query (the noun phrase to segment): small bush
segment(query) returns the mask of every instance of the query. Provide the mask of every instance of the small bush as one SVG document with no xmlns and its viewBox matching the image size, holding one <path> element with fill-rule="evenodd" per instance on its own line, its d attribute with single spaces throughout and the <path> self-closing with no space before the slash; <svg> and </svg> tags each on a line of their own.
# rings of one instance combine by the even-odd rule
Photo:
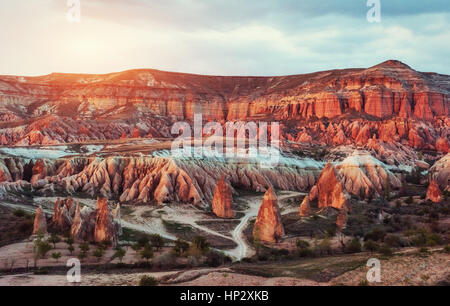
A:
<svg viewBox="0 0 450 306">
<path fill-rule="evenodd" d="M 391 256 L 393 255 L 393 251 L 392 250 L 389 246 L 385 245 L 383 245 L 379 250 L 380 254 L 382 254 L 384 256 Z"/>
<path fill-rule="evenodd" d="M 445 253 L 450 253 L 450 245 L 446 245 L 443 250 L 444 250 Z"/>
<path fill-rule="evenodd" d="M 409 196 L 405 201 L 405 203 L 409 204 L 413 204 L 414 202 L 414 200 L 412 196 Z"/>
<path fill-rule="evenodd" d="M 138 244 L 141 248 L 146 246 L 150 241 L 150 238 L 146 235 L 142 235 L 137 241 Z"/>
<path fill-rule="evenodd" d="M 297 248 L 300 249 L 308 248 L 310 246 L 309 242 L 308 242 L 304 240 L 297 240 L 296 243 Z"/>
<path fill-rule="evenodd" d="M 347 247 L 346 250 L 349 253 L 357 253 L 361 252 L 361 244 L 359 240 L 360 239 L 354 238 Z"/>
<path fill-rule="evenodd" d="M 425 247 L 421 247 L 419 250 L 419 253 L 424 254 L 425 254 L 429 253 L 429 249 Z"/>
<path fill-rule="evenodd" d="M 402 245 L 400 236 L 399 236 L 395 234 L 389 234 L 385 236 L 384 241 L 389 247 L 401 247 Z"/>
<path fill-rule="evenodd" d="M 302 248 L 298 250 L 298 253 L 299 257 L 312 257 L 313 255 L 313 251 L 309 248 Z"/>
<path fill-rule="evenodd" d="M 422 233 L 417 234 L 413 237 L 411 242 L 413 246 L 417 246 L 418 247 L 426 245 L 427 241 L 427 237 L 425 233 L 422 232 Z"/>
<path fill-rule="evenodd" d="M 57 263 L 60 257 L 61 259 L 61 255 L 62 256 L 60 252 L 55 252 L 51 254 L 52 258 L 56 260 Z"/>
<path fill-rule="evenodd" d="M 19 218 L 25 217 L 26 214 L 24 210 L 20 208 L 15 210 L 14 209 L 13 215 L 17 217 L 21 217 Z"/>
<path fill-rule="evenodd" d="M 379 249 L 379 245 L 375 242 L 373 240 L 369 240 L 364 243 L 364 249 L 371 252 L 377 251 Z"/>
<path fill-rule="evenodd" d="M 142 276 L 139 282 L 139 286 L 157 286 L 158 284 L 158 280 L 151 276 Z"/>
<path fill-rule="evenodd" d="M 426 241 L 426 245 L 428 246 L 432 246 L 441 245 L 443 242 L 443 238 L 438 234 L 435 233 L 427 235 Z"/>
<path fill-rule="evenodd" d="M 367 240 L 380 241 L 386 236 L 386 232 L 378 228 L 375 228 L 370 232 L 365 235 L 364 240 L 367 241 Z"/>
</svg>

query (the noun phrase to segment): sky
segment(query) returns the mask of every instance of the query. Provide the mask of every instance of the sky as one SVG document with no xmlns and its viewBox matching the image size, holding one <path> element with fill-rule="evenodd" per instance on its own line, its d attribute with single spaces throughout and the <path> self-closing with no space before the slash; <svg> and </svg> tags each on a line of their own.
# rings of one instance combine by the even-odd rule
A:
<svg viewBox="0 0 450 306">
<path fill-rule="evenodd" d="M 447 0 L 379 0 L 381 7 L 381 21 L 372 23 L 367 21 L 367 12 L 372 8 L 367 6 L 367 0 L 142 0 L 80 0 L 80 22 L 69 22 L 67 15 L 72 8 L 68 6 L 68 0 L 0 0 L 0 75 L 43 75 L 55 72 L 80 73 L 107 73 L 139 68 L 150 68 L 171 71 L 216 75 L 289 75 L 333 69 L 370 67 L 389 59 L 397 59 L 420 71 L 431 71 L 450 75 L 450 6 Z"/>
</svg>

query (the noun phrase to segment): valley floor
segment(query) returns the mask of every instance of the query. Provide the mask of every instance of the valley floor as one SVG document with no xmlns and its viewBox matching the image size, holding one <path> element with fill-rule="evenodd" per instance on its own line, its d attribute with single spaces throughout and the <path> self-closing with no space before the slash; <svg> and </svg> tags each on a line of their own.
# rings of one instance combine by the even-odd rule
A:
<svg viewBox="0 0 450 306">
<path fill-rule="evenodd" d="M 82 273 L 82 282 L 77 284 L 67 283 L 66 275 L 62 272 L 54 275 L 36 275 L 29 273 L 6 275 L 0 275 L 0 286 L 78 286 L 104 286 L 108 285 L 121 286 L 137 286 L 141 277 L 145 275 L 154 277 L 159 280 L 160 285 L 205 286 L 233 286 L 237 284 L 244 286 L 314 286 L 347 285 L 353 286 L 364 285 L 406 286 L 431 285 L 448 285 L 450 281 L 450 273 L 447 269 L 450 265 L 450 255 L 437 248 L 430 250 L 429 254 L 420 254 L 417 249 L 412 248 L 403 251 L 390 258 L 381 259 L 381 283 L 366 284 L 366 274 L 369 269 L 365 264 L 369 258 L 376 256 L 376 254 L 364 253 L 352 255 L 344 255 L 284 262 L 266 263 L 255 265 L 238 264 L 219 268 L 207 268 L 154 272 L 139 272 L 116 270 Z M 273 277 L 261 276 L 265 274 L 272 274 Z"/>
</svg>

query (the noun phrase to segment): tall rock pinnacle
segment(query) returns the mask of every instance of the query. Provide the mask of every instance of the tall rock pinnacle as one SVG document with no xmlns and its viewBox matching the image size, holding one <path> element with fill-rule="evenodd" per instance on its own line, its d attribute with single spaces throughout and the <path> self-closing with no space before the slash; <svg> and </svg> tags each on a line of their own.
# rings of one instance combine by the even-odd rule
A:
<svg viewBox="0 0 450 306">
<path fill-rule="evenodd" d="M 226 183 L 223 176 L 219 181 L 215 190 L 214 197 L 212 203 L 212 209 L 214 214 L 221 218 L 232 218 L 236 215 L 232 207 L 232 195 L 231 191 L 229 187 Z"/>
<path fill-rule="evenodd" d="M 271 186 L 265 194 L 260 208 L 258 214 L 254 227 L 253 234 L 254 238 L 266 242 L 278 242 L 284 235 L 284 229 L 281 220 L 281 216 L 278 204 L 277 198 Z"/>
</svg>

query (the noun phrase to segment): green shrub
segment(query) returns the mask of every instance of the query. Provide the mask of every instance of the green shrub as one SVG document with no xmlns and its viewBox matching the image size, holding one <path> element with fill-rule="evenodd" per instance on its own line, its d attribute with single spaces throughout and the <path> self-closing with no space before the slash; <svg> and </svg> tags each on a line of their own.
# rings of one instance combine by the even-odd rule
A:
<svg viewBox="0 0 450 306">
<path fill-rule="evenodd" d="M 417 234 L 413 237 L 411 242 L 413 246 L 417 246 L 418 247 L 426 245 L 427 241 L 427 237 L 425 233 L 422 232 L 422 233 Z"/>
<path fill-rule="evenodd" d="M 172 247 L 172 252 L 177 256 L 183 256 L 188 251 L 189 247 L 189 243 L 188 243 L 185 241 L 178 239 L 177 240 L 173 248 Z"/>
<path fill-rule="evenodd" d="M 298 253 L 299 257 L 312 257 L 313 255 L 313 251 L 309 248 L 302 248 L 298 250 Z"/>
<path fill-rule="evenodd" d="M 122 263 L 123 258 L 126 254 L 126 250 L 122 248 L 120 248 L 120 247 L 116 249 L 112 259 L 119 258 L 120 263 Z"/>
<path fill-rule="evenodd" d="M 19 209 L 15 209 L 13 212 L 13 215 L 17 217 L 25 217 L 26 214 L 24 210 L 20 208 Z"/>
<path fill-rule="evenodd" d="M 151 246 L 152 245 L 147 244 L 140 253 L 141 258 L 145 259 L 148 264 L 149 260 L 149 259 L 153 258 L 153 250 Z"/>
<path fill-rule="evenodd" d="M 383 240 L 386 235 L 386 232 L 378 228 L 375 228 L 370 232 L 365 235 L 364 240 L 366 241 L 368 240 L 379 241 Z"/>
<path fill-rule="evenodd" d="M 414 200 L 412 196 L 409 196 L 405 201 L 405 203 L 409 204 L 413 204 L 414 202 Z"/>
<path fill-rule="evenodd" d="M 55 252 L 51 254 L 52 258 L 56 260 L 57 263 L 60 257 L 61 259 L 61 255 L 62 256 L 60 252 Z"/>
<path fill-rule="evenodd" d="M 56 248 L 56 243 L 59 243 L 61 240 L 61 238 L 57 235 L 53 233 L 53 235 L 52 233 L 49 239 L 49 243 L 50 241 L 53 245 L 53 248 Z"/>
<path fill-rule="evenodd" d="M 445 251 L 443 252 L 450 253 L 450 245 L 446 245 L 443 250 Z"/>
<path fill-rule="evenodd" d="M 309 241 L 308 243 L 307 241 L 298 239 L 296 242 L 296 245 L 298 249 L 302 249 L 310 247 Z"/>
<path fill-rule="evenodd" d="M 146 235 L 142 235 L 137 241 L 138 244 L 141 248 L 146 246 L 150 241 L 149 237 Z"/>
<path fill-rule="evenodd" d="M 369 240 L 364 243 L 364 248 L 365 250 L 373 252 L 378 250 L 379 249 L 379 245 L 377 243 L 372 240 Z"/>
<path fill-rule="evenodd" d="M 104 249 L 100 247 L 98 248 L 92 252 L 92 255 L 97 258 L 98 262 L 99 260 L 99 263 L 104 254 Z"/>
<path fill-rule="evenodd" d="M 357 253 L 361 252 L 361 244 L 359 240 L 360 239 L 354 238 L 347 247 L 346 250 L 347 252 L 352 253 Z"/>
<path fill-rule="evenodd" d="M 429 253 L 429 249 L 425 247 L 421 247 L 419 250 L 419 253 L 426 254 L 424 253 Z"/>
<path fill-rule="evenodd" d="M 139 282 L 139 286 L 157 286 L 158 284 L 158 280 L 151 276 L 142 276 Z"/>
<path fill-rule="evenodd" d="M 443 242 L 443 237 L 442 239 L 441 235 L 434 233 L 430 234 L 428 234 L 426 240 L 426 245 L 428 246 L 432 246 L 441 245 Z"/>
<path fill-rule="evenodd" d="M 400 236 L 399 236 L 395 234 L 387 234 L 384 239 L 384 242 L 390 247 L 401 247 L 402 245 Z"/>
<path fill-rule="evenodd" d="M 392 250 L 389 246 L 385 245 L 383 245 L 379 250 L 380 254 L 382 254 L 384 256 L 391 256 L 393 255 L 393 251 Z"/>
<path fill-rule="evenodd" d="M 164 239 L 158 234 L 152 234 L 150 237 L 150 241 L 153 247 L 157 248 L 158 250 L 162 248 L 164 245 Z"/>
</svg>

